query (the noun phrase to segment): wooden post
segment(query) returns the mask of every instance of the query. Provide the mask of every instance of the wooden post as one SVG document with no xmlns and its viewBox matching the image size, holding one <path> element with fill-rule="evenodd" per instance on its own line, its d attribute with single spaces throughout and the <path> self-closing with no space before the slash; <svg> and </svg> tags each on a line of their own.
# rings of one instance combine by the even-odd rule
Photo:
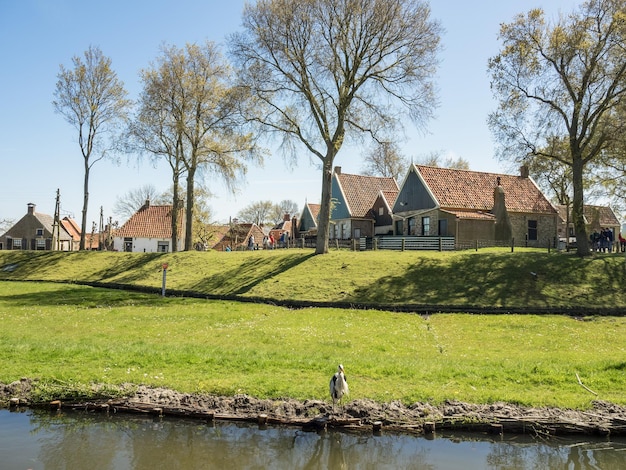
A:
<svg viewBox="0 0 626 470">
<path fill-rule="evenodd" d="M 375 433 L 380 433 L 382 429 L 382 422 L 380 421 L 376 421 L 372 423 L 373 431 Z"/>
<path fill-rule="evenodd" d="M 439 250 L 440 252 L 443 251 L 443 246 L 442 239 L 440 236 L 438 240 L 439 242 Z"/>
<path fill-rule="evenodd" d="M 511 251 L 513 254 L 514 250 L 514 247 L 515 239 L 513 238 L 511 238 Z"/>
<path fill-rule="evenodd" d="M 425 422 L 423 426 L 424 432 L 427 434 L 431 434 L 435 432 L 435 422 Z"/>
<path fill-rule="evenodd" d="M 402 238 L 401 247 L 401 251 L 405 251 L 405 238 Z"/>
<path fill-rule="evenodd" d="M 477 253 L 478 249 L 478 239 L 476 239 L 475 242 L 475 250 Z"/>
</svg>

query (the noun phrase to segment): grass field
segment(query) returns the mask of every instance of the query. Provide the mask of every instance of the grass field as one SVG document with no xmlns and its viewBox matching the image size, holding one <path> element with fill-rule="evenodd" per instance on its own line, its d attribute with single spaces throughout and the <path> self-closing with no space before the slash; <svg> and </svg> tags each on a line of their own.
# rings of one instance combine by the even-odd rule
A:
<svg viewBox="0 0 626 470">
<path fill-rule="evenodd" d="M 292 310 L 268 305 L 167 297 L 59 283 L 31 282 L 0 282 L 0 382 L 8 383 L 21 377 L 40 378 L 37 396 L 43 399 L 89 394 L 90 384 L 118 385 L 128 383 L 167 387 L 180 391 L 231 395 L 239 392 L 262 398 L 327 399 L 329 378 L 340 361 L 345 366 L 353 398 L 369 398 L 384 402 L 399 400 L 407 404 L 422 400 L 437 403 L 450 399 L 479 403 L 502 401 L 527 405 L 587 408 L 595 398 L 626 405 L 626 319 L 622 317 L 587 317 L 578 319 L 552 315 L 494 315 L 442 314 L 427 316 L 371 310 L 319 308 Z M 591 394 L 577 383 L 576 373 L 596 394 Z M 144 266 L 157 264 L 153 257 Z"/>
<path fill-rule="evenodd" d="M 168 263 L 167 288 L 216 295 L 268 299 L 396 305 L 417 304 L 530 308 L 576 307 L 585 308 L 626 308 L 626 259 L 623 254 L 600 255 L 583 259 L 572 254 L 517 248 L 513 254 L 507 249 L 451 252 L 335 251 L 323 256 L 314 256 L 312 250 L 301 249 L 245 252 L 189 252 L 158 254 L 103 252 L 76 252 L 72 253 L 0 251 L 0 280 L 41 280 L 71 282 L 101 282 L 160 288 L 162 280 L 162 263 Z"/>
</svg>

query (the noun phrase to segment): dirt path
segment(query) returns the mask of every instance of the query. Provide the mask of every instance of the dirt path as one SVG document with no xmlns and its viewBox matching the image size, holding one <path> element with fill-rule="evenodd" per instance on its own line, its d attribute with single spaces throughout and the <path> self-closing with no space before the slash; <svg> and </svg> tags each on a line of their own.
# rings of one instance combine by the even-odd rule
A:
<svg viewBox="0 0 626 470">
<path fill-rule="evenodd" d="M 333 428 L 367 432 L 382 430 L 398 432 L 425 433 L 441 430 L 457 430 L 502 433 L 525 433 L 545 435 L 572 434 L 626 435 L 626 408 L 611 403 L 595 401 L 592 409 L 583 411 L 554 408 L 529 408 L 503 403 L 483 405 L 458 402 L 447 402 L 437 406 L 426 403 L 417 403 L 407 406 L 399 402 L 381 403 L 370 400 L 352 400 L 334 409 L 329 401 L 311 400 L 301 401 L 290 399 L 258 399 L 244 395 L 229 397 L 181 393 L 167 389 L 129 386 L 120 392 L 129 391 L 123 398 L 76 401 L 56 401 L 52 404 L 31 403 L 32 380 L 23 379 L 9 384 L 0 384 L 0 406 L 6 407 L 27 406 L 51 406 L 55 408 L 75 408 L 107 411 L 144 413 L 205 419 L 241 420 L 266 424 L 295 425 L 314 429 Z"/>
</svg>

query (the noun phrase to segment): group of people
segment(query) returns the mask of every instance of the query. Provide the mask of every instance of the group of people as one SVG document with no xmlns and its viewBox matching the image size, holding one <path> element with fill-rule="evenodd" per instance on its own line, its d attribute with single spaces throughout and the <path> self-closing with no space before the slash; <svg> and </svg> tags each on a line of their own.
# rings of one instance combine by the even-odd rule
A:
<svg viewBox="0 0 626 470">
<path fill-rule="evenodd" d="M 263 238 L 262 245 L 264 250 L 265 249 L 284 248 L 288 247 L 289 236 L 287 232 L 283 232 L 280 237 L 278 243 L 276 241 L 274 237 L 271 233 Z M 248 239 L 247 246 L 248 250 L 254 250 L 259 248 L 255 241 L 254 235 L 250 235 Z M 226 250 L 230 252 L 230 249 Z"/>
<path fill-rule="evenodd" d="M 289 237 L 286 231 L 281 234 L 277 244 L 276 240 L 271 233 L 263 238 L 263 249 L 285 248 L 288 246 L 288 241 Z"/>
<path fill-rule="evenodd" d="M 626 239 L 623 238 L 621 232 L 619 235 L 619 245 L 616 243 L 614 244 L 614 234 L 612 230 L 608 228 L 601 228 L 600 231 L 595 230 L 590 236 L 591 247 L 593 251 L 600 252 L 606 252 L 610 253 L 614 251 L 614 247 L 615 245 L 615 251 L 619 251 L 624 252 L 626 249 Z"/>
</svg>

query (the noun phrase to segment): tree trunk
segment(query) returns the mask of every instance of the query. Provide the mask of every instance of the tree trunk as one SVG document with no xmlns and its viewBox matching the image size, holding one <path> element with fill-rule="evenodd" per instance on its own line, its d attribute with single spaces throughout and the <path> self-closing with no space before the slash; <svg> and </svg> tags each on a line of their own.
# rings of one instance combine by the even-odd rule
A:
<svg viewBox="0 0 626 470">
<path fill-rule="evenodd" d="M 84 161 L 84 192 L 82 213 L 81 228 L 81 233 L 79 246 L 79 250 L 85 250 L 86 246 L 87 215 L 88 207 L 89 194 L 88 190 L 89 182 L 89 167 L 88 160 L 87 157 Z"/>
<path fill-rule="evenodd" d="M 584 199 L 583 176 L 583 161 L 581 156 L 573 153 L 572 158 L 573 190 L 572 212 L 573 222 L 576 234 L 577 254 L 580 256 L 590 256 L 589 241 L 584 218 Z"/>
<path fill-rule="evenodd" d="M 194 189 L 195 168 L 188 168 L 187 179 L 186 205 L 185 212 L 186 216 L 185 225 L 185 234 L 184 251 L 188 251 L 192 250 L 192 241 L 193 235 L 192 231 L 193 223 Z"/>
<path fill-rule="evenodd" d="M 328 154 L 324 160 L 322 174 L 322 190 L 321 201 L 318 225 L 318 231 L 316 241 L 316 254 L 324 254 L 328 253 L 329 245 L 329 235 L 331 208 L 332 177 L 334 156 Z"/>
<path fill-rule="evenodd" d="M 179 174 L 176 172 L 174 172 L 173 177 L 173 188 L 172 211 L 172 239 L 171 237 L 172 245 L 172 252 L 178 252 L 178 240 L 179 236 L 178 231 L 178 209 L 180 205 L 179 186 Z"/>
</svg>

